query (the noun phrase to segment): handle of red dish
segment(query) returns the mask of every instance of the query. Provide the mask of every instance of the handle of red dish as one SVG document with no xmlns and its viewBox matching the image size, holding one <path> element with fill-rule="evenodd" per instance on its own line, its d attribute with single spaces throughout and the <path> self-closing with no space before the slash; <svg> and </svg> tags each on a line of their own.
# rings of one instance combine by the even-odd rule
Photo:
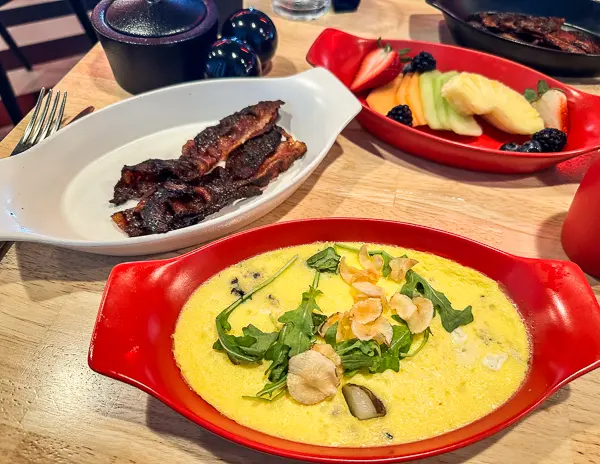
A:
<svg viewBox="0 0 600 464">
<path fill-rule="evenodd" d="M 160 343 L 161 333 L 165 328 L 161 327 L 160 308 L 163 304 L 159 291 L 163 290 L 160 284 L 161 277 L 169 271 L 166 269 L 168 261 L 147 261 L 149 262 L 127 263 L 117 265 L 112 271 L 107 282 L 91 340 L 88 357 L 88 365 L 96 372 L 128 383 L 156 396 L 161 394 L 161 383 L 156 379 L 157 371 L 155 366 L 160 364 L 163 355 Z M 172 358 L 170 345 L 163 357 Z"/>
<path fill-rule="evenodd" d="M 357 72 L 360 65 L 365 54 L 376 47 L 376 40 L 360 38 L 339 30 L 328 28 L 323 31 L 317 38 L 308 52 L 306 58 L 308 63 L 315 67 L 323 67 L 327 69 L 332 73 L 347 86 L 349 86 Z"/>
<path fill-rule="evenodd" d="M 566 261 L 534 260 L 527 260 L 527 265 L 533 273 L 533 281 L 546 282 L 546 288 L 538 290 L 532 285 L 527 291 L 526 283 L 521 282 L 525 292 L 530 291 L 528 299 L 535 304 L 537 298 L 541 305 L 535 310 L 542 310 L 544 300 L 550 301 L 553 309 L 551 313 L 541 315 L 554 320 L 547 326 L 556 327 L 539 335 L 545 338 L 541 343 L 552 348 L 547 360 L 554 365 L 557 373 L 556 384 L 557 388 L 594 369 L 600 367 L 600 307 L 594 293 L 581 269 L 574 263 Z"/>
</svg>

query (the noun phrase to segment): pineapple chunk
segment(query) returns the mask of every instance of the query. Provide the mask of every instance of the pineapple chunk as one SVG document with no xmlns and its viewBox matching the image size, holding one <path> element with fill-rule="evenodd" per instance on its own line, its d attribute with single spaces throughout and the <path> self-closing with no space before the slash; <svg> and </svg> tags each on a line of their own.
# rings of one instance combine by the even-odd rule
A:
<svg viewBox="0 0 600 464">
<path fill-rule="evenodd" d="M 490 124 L 507 133 L 529 135 L 544 129 L 544 122 L 536 110 L 522 95 L 500 82 L 492 80 L 478 74 L 466 73 L 461 73 L 446 83 L 442 89 L 442 95 L 458 113 L 465 116 L 474 115 L 482 115 Z"/>
</svg>

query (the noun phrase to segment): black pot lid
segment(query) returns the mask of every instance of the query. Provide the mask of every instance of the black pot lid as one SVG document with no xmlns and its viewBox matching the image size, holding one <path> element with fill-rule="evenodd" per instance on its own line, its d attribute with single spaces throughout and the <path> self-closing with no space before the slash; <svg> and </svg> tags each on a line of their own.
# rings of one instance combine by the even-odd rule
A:
<svg viewBox="0 0 600 464">
<path fill-rule="evenodd" d="M 108 6 L 105 16 L 106 23 L 113 29 L 123 34 L 138 37 L 158 38 L 183 33 L 199 25 L 205 18 L 207 10 L 204 0 L 115 0 Z"/>
</svg>

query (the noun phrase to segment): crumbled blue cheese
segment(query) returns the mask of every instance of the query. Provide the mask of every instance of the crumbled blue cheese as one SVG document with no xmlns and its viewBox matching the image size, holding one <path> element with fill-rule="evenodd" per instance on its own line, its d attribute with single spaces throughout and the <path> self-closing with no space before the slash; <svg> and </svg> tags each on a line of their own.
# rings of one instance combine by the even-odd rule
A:
<svg viewBox="0 0 600 464">
<path fill-rule="evenodd" d="M 463 331 L 461 327 L 458 327 L 451 333 L 453 341 L 453 343 L 457 344 L 461 344 L 467 341 L 467 334 Z"/>
<path fill-rule="evenodd" d="M 508 358 L 508 356 L 505 352 L 500 354 L 487 354 L 482 360 L 483 365 L 487 367 L 492 370 L 497 371 L 501 368 L 504 363 Z"/>
</svg>

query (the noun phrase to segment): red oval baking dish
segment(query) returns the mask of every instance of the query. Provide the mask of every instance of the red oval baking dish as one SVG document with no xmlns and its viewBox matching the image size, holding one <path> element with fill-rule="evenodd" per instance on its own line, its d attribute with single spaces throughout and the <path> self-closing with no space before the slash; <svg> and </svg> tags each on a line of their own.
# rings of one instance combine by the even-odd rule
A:
<svg viewBox="0 0 600 464">
<path fill-rule="evenodd" d="M 424 126 L 417 128 L 405 126 L 381 115 L 368 107 L 365 99 L 368 92 L 357 94 L 364 108 L 356 118 L 362 126 L 376 137 L 406 152 L 444 164 L 472 170 L 502 173 L 530 173 L 546 168 L 566 160 L 600 148 L 600 97 L 579 91 L 537 71 L 511 61 L 488 54 L 468 49 L 435 43 L 405 40 L 382 40 L 396 49 L 411 48 L 410 57 L 425 50 L 434 56 L 441 71 L 455 70 L 477 73 L 499 81 L 520 92 L 528 88 L 535 88 L 539 80 L 546 80 L 550 87 L 555 87 L 564 91 L 568 97 L 569 127 L 568 141 L 564 151 L 557 153 L 520 153 L 497 150 L 504 142 L 515 141 L 516 136 L 504 133 L 483 122 L 484 134 L 479 137 L 460 136 L 447 131 L 434 131 Z M 313 44 L 306 58 L 310 65 L 325 67 L 338 77 L 346 86 L 350 85 L 364 56 L 376 47 L 376 40 L 357 37 L 336 29 L 325 29 Z"/>
<path fill-rule="evenodd" d="M 450 233 L 411 224 L 371 219 L 331 218 L 285 222 L 245 231 L 211 243 L 188 254 L 168 260 L 125 263 L 115 267 L 109 277 L 90 344 L 89 365 L 96 372 L 128 383 L 154 396 L 179 413 L 216 434 L 254 449 L 286 457 L 325 463 L 391 463 L 426 457 L 453 450 L 484 438 L 508 426 L 524 416 L 566 383 L 600 366 L 600 308 L 581 270 L 571 262 L 539 260 L 517 257 Z M 515 395 L 501 407 L 474 423 L 434 438 L 400 445 L 368 448 L 339 448 L 310 445 L 277 438 L 245 427 L 222 415 L 189 388 L 181 376 L 172 354 L 172 334 L 181 308 L 197 287 L 219 271 L 252 256 L 282 247 L 311 243 L 316 241 L 354 241 L 398 245 L 437 254 L 478 270 L 501 283 L 519 308 L 528 328 L 532 344 L 532 361 L 526 380 Z"/>
</svg>

